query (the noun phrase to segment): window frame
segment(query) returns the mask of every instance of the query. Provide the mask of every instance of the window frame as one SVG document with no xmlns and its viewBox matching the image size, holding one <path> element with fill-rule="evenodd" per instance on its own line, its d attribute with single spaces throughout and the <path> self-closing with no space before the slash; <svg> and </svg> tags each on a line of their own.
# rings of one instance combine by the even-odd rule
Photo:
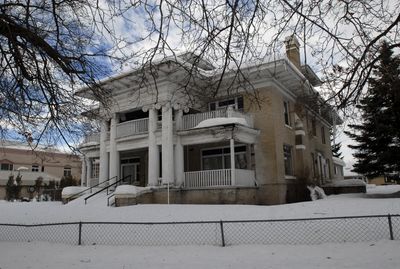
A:
<svg viewBox="0 0 400 269">
<path fill-rule="evenodd" d="M 287 176 L 294 176 L 294 172 L 293 153 L 293 147 L 292 145 L 284 144 L 283 147 L 283 151 L 284 169 L 284 175 Z M 288 151 L 286 150 L 287 148 L 288 150 Z M 286 154 L 289 153 L 289 155 Z"/>
<path fill-rule="evenodd" d="M 13 163 L 3 162 L 1 163 L 0 164 L 0 171 L 13 171 L 14 167 L 14 164 Z M 4 167 L 7 166 L 7 169 L 3 169 L 3 167 Z"/>
<path fill-rule="evenodd" d="M 214 101 L 209 103 L 208 106 L 209 111 L 214 111 L 228 108 L 230 106 L 234 106 L 234 109 L 241 111 L 243 111 L 244 107 L 244 101 L 243 96 L 234 96 L 236 97 L 227 98 Z M 220 103 L 227 102 L 231 101 L 232 99 L 233 101 L 233 103 L 228 104 L 224 105 L 220 105 Z"/>
<path fill-rule="evenodd" d="M 68 166 L 65 166 L 63 170 L 63 175 L 64 177 L 71 176 L 72 176 L 72 168 Z"/>
<path fill-rule="evenodd" d="M 36 164 L 32 164 L 31 167 L 31 172 L 39 172 L 40 168 L 40 166 Z"/>
<path fill-rule="evenodd" d="M 220 147 L 214 147 L 201 149 L 200 155 L 201 163 L 201 170 L 215 170 L 213 169 L 204 169 L 204 159 L 208 157 L 220 157 L 221 159 L 221 164 L 222 168 L 216 168 L 217 170 L 220 169 L 230 169 L 231 167 L 226 168 L 225 161 L 225 157 L 229 157 L 230 159 L 230 146 L 224 146 Z M 245 144 L 237 144 L 239 145 L 235 145 L 235 169 L 247 169 L 249 160 L 247 160 L 247 148 Z M 245 168 L 236 167 L 238 163 L 237 159 L 242 158 L 237 156 L 244 156 L 245 164 Z M 220 150 L 220 153 L 203 155 L 205 154 L 202 153 L 209 150 Z M 244 150 L 241 149 L 243 146 Z M 230 167 L 230 162 L 229 165 Z"/>
<path fill-rule="evenodd" d="M 323 126 L 321 126 L 321 140 L 322 144 L 326 144 L 326 140 L 325 127 Z"/>
<path fill-rule="evenodd" d="M 311 119 L 311 131 L 313 136 L 315 137 L 317 136 L 317 132 L 316 121 L 315 119 Z"/>
<path fill-rule="evenodd" d="M 290 103 L 288 101 L 284 100 L 283 102 L 283 106 L 284 112 L 283 110 L 284 118 L 285 125 L 290 127 L 292 126 L 291 122 L 290 109 Z"/>
</svg>

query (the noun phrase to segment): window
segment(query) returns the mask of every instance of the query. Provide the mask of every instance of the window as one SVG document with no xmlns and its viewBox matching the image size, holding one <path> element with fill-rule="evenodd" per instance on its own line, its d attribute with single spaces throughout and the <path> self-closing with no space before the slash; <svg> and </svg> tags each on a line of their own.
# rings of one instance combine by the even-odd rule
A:
<svg viewBox="0 0 400 269">
<path fill-rule="evenodd" d="M 71 176 L 72 175 L 71 171 L 71 167 L 64 167 L 64 171 L 63 175 L 66 176 Z"/>
<path fill-rule="evenodd" d="M 229 98 L 231 99 L 226 99 L 214 102 L 209 103 L 209 110 L 212 111 L 220 109 L 226 108 L 229 106 L 233 106 L 235 109 L 239 110 L 243 110 L 243 105 L 244 107 L 243 101 L 243 97 L 239 96 L 240 97 Z"/>
<path fill-rule="evenodd" d="M 231 168 L 230 161 L 230 147 L 224 147 L 222 148 L 204 149 L 202 152 L 202 162 L 203 170 L 226 169 Z M 247 169 L 246 146 L 235 146 L 235 168 L 242 169 Z"/>
<path fill-rule="evenodd" d="M 318 161 L 317 160 L 314 153 L 311 153 L 312 165 L 313 170 L 313 174 L 314 178 L 317 178 L 318 177 L 317 168 Z"/>
<path fill-rule="evenodd" d="M 326 144 L 325 131 L 325 129 L 322 125 L 321 130 L 321 139 L 323 144 Z"/>
<path fill-rule="evenodd" d="M 13 164 L 5 163 L 1 163 L 1 165 L 0 170 L 5 171 L 12 171 L 13 169 Z"/>
<path fill-rule="evenodd" d="M 290 121 L 290 116 L 289 103 L 286 101 L 283 102 L 284 110 L 284 119 L 285 123 L 287 126 L 291 126 Z"/>
<path fill-rule="evenodd" d="M 91 178 L 99 178 L 99 169 L 100 165 L 99 161 L 94 160 L 93 164 L 92 162 Z"/>
<path fill-rule="evenodd" d="M 32 167 L 31 171 L 34 172 L 39 172 L 39 165 L 33 164 Z"/>
<path fill-rule="evenodd" d="M 292 151 L 292 146 L 287 145 L 283 145 L 284 159 L 284 163 L 285 175 L 293 175 L 293 168 Z"/>
<path fill-rule="evenodd" d="M 316 136 L 316 123 L 315 119 L 312 119 L 311 123 L 312 133 L 313 136 Z"/>
<path fill-rule="evenodd" d="M 44 172 L 45 168 L 44 170 L 44 166 L 41 167 L 41 172 Z"/>
</svg>

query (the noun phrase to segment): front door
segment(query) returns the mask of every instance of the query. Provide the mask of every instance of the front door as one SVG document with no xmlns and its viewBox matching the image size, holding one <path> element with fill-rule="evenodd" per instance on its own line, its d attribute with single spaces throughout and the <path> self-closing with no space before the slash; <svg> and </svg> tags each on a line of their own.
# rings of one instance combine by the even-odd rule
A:
<svg viewBox="0 0 400 269">
<path fill-rule="evenodd" d="M 140 185 L 140 163 L 127 163 L 121 165 L 121 172 L 122 178 L 124 178 L 130 175 L 132 177 L 125 179 L 128 181 L 125 183 L 136 185 Z"/>
</svg>

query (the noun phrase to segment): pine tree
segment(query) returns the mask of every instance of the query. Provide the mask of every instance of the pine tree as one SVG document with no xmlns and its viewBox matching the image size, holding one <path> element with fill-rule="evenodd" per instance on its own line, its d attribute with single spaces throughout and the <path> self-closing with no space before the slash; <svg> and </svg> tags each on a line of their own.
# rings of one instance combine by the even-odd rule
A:
<svg viewBox="0 0 400 269">
<path fill-rule="evenodd" d="M 340 143 L 336 143 L 332 144 L 332 153 L 333 157 L 339 158 L 341 159 L 343 158 L 342 154 L 340 150 L 341 150 L 341 143 L 339 142 Z"/>
<path fill-rule="evenodd" d="M 370 178 L 391 173 L 399 173 L 400 151 L 400 58 L 397 56 L 393 56 L 393 52 L 387 43 L 383 43 L 380 52 L 379 62 L 374 69 L 373 75 L 369 80 L 369 87 L 366 96 L 361 99 L 358 107 L 362 113 L 362 119 L 360 124 L 348 125 L 354 132 L 345 132 L 358 143 L 349 147 L 356 151 L 353 155 L 357 161 L 354 167 L 353 171 L 365 175 Z"/>
<path fill-rule="evenodd" d="M 342 153 L 341 150 L 341 142 L 335 142 L 335 135 L 333 131 L 332 130 L 330 134 L 331 136 L 331 148 L 333 157 L 334 157 L 338 158 L 343 159 Z"/>
</svg>

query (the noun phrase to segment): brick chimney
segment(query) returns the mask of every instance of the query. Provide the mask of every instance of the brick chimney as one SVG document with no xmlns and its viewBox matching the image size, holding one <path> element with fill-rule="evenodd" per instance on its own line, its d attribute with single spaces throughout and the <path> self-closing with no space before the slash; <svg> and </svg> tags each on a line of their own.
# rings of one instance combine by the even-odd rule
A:
<svg viewBox="0 0 400 269">
<path fill-rule="evenodd" d="M 285 40 L 286 54 L 288 59 L 300 70 L 301 68 L 300 57 L 300 53 L 299 49 L 300 45 L 298 39 L 293 35 L 286 37 Z"/>
</svg>

